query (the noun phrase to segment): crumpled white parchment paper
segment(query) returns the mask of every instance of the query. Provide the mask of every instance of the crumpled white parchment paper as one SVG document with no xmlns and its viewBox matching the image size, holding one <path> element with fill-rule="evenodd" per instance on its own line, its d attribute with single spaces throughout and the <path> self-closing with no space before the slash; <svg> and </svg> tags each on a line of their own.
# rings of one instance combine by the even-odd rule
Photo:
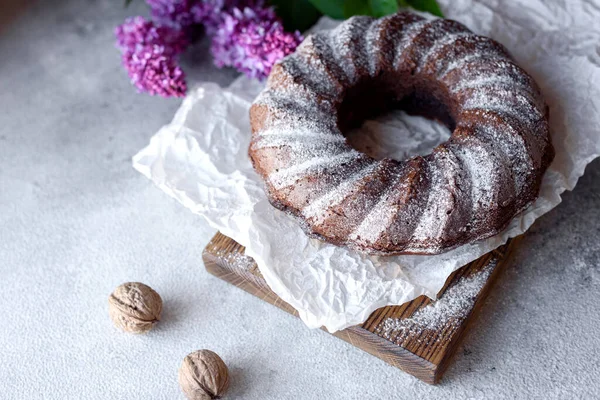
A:
<svg viewBox="0 0 600 400">
<path fill-rule="evenodd" d="M 246 254 L 254 258 L 271 289 L 298 310 L 300 317 L 311 329 L 324 326 L 331 332 L 363 322 L 376 309 L 385 305 L 405 303 L 423 294 L 434 298 L 451 272 L 506 242 L 508 238 L 521 234 L 539 217 L 560 203 L 560 193 L 573 188 L 589 162 L 600 154 L 600 23 L 600 9 L 585 1 L 558 1 L 553 3 L 525 0 L 513 2 L 461 0 L 449 3 L 446 15 L 465 24 L 476 32 L 490 36 L 504 44 L 541 86 L 550 107 L 552 135 L 557 157 L 544 178 L 539 199 L 500 235 L 435 256 L 370 257 L 308 238 L 293 219 L 270 205 L 264 193 L 262 182 L 252 169 L 247 153 L 250 137 L 248 111 L 252 100 L 263 85 L 241 77 L 226 90 L 208 82 L 189 92 L 171 123 L 161 129 L 133 159 L 134 167 L 192 211 L 204 217 L 209 224 L 246 247 Z M 396 112 L 366 123 L 357 135 L 349 135 L 354 142 L 373 153 L 402 158 L 404 154 L 425 153 L 449 134 L 445 128 L 424 119 Z M 323 18 L 317 27 L 330 27 L 334 22 Z"/>
</svg>

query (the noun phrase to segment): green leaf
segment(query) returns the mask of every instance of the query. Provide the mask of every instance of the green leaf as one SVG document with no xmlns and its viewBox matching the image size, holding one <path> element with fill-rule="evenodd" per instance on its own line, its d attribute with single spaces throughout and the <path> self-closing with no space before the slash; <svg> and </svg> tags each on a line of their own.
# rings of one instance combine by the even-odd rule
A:
<svg viewBox="0 0 600 400">
<path fill-rule="evenodd" d="M 124 3 L 124 8 L 126 8 L 130 5 L 133 0 L 125 0 Z"/>
<path fill-rule="evenodd" d="M 437 16 L 444 17 L 436 0 L 308 0 L 322 13 L 334 19 L 343 19 L 348 18 L 354 15 L 369 15 L 379 17 L 397 12 L 399 7 L 405 7 L 409 6 L 417 10 L 428 12 Z M 279 1 L 283 4 L 283 0 Z"/>
<path fill-rule="evenodd" d="M 416 10 L 428 12 L 432 14 L 443 18 L 444 17 L 442 12 L 438 5 L 436 0 L 403 0 Z"/>
<path fill-rule="evenodd" d="M 346 0 L 344 3 L 344 17 L 349 18 L 356 15 L 373 15 L 372 11 L 369 5 L 369 0 Z"/>
<path fill-rule="evenodd" d="M 378 17 L 382 17 L 388 15 L 393 14 L 397 12 L 399 7 L 397 0 L 369 0 L 369 5 L 373 14 L 373 16 Z"/>
<path fill-rule="evenodd" d="M 345 19 L 344 9 L 345 11 L 344 0 L 309 0 L 320 12 L 334 19 Z"/>
<path fill-rule="evenodd" d="M 285 28 L 288 31 L 293 31 L 298 30 L 302 32 L 306 30 L 316 23 L 321 14 L 319 10 L 313 6 L 309 0 L 271 0 L 270 4 L 274 6 L 277 14 L 282 20 Z"/>
</svg>

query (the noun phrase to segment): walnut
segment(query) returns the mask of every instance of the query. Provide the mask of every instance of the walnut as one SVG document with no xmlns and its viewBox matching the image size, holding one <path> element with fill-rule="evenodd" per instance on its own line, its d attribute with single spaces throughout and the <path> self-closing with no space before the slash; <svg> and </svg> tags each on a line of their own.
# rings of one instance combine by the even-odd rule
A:
<svg viewBox="0 0 600 400">
<path fill-rule="evenodd" d="M 184 359 L 179 371 L 179 383 L 181 388 L 189 400 L 206 400 L 219 399 L 227 391 L 229 384 L 229 376 L 227 367 L 221 358 L 215 353 L 209 350 L 199 350 L 187 355 Z"/>
<path fill-rule="evenodd" d="M 117 287 L 109 297 L 109 314 L 114 324 L 119 328 L 127 332 L 136 333 L 146 333 L 159 321 L 162 310 L 162 300 L 159 294 L 147 285 L 137 282 L 128 282 Z"/>
</svg>

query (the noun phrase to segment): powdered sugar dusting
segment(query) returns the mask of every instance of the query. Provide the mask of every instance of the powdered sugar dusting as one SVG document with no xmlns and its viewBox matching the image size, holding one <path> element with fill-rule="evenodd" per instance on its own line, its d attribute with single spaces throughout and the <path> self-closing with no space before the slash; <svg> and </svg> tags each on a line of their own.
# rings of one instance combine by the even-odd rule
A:
<svg viewBox="0 0 600 400">
<path fill-rule="evenodd" d="M 313 136 L 314 135 L 335 135 L 342 136 L 337 128 L 329 110 L 331 107 L 327 101 L 323 101 L 320 106 L 295 92 L 291 87 L 285 89 L 281 89 L 277 92 L 266 90 L 255 100 L 254 104 L 261 105 L 268 107 L 271 111 L 264 122 L 264 128 L 256 134 L 263 136 L 273 136 L 286 135 L 290 132 L 298 132 L 297 135 Z"/>
<path fill-rule="evenodd" d="M 400 193 L 402 193 L 403 188 L 396 185 L 401 184 L 401 179 L 404 175 L 400 172 L 390 183 L 388 189 L 381 195 L 380 199 L 372 210 L 368 213 L 364 219 L 353 231 L 349 236 L 351 240 L 367 244 L 376 242 L 382 234 L 392 223 L 397 214 L 396 208 L 391 205 L 391 201 Z"/>
<path fill-rule="evenodd" d="M 365 38 L 365 47 L 369 53 L 368 61 L 369 65 L 369 71 L 371 76 L 375 76 L 376 72 L 380 67 L 378 64 L 381 58 L 379 53 L 386 50 L 380 48 L 380 41 L 379 39 L 382 33 L 381 28 L 385 20 L 386 19 L 378 19 L 371 25 L 366 33 Z"/>
<path fill-rule="evenodd" d="M 333 30 L 325 32 L 320 32 L 321 35 L 325 35 L 324 41 L 327 45 L 327 46 L 331 51 L 331 56 L 336 65 L 338 65 L 344 76 L 340 76 L 340 80 L 346 81 L 351 83 L 355 81 L 356 77 L 356 72 L 352 64 L 344 61 L 344 60 L 340 46 L 338 46 L 338 38 L 337 33 L 340 28 L 342 24 Z"/>
<path fill-rule="evenodd" d="M 495 193 L 499 188 L 497 177 L 495 170 L 497 165 L 494 158 L 489 153 L 486 147 L 481 145 L 475 138 L 471 138 L 468 145 L 464 144 L 452 147 L 455 154 L 460 159 L 467 170 L 471 180 L 471 202 L 474 209 L 474 214 L 481 215 L 482 211 L 487 210 L 493 203 Z"/>
<path fill-rule="evenodd" d="M 319 118 L 323 116 L 323 108 L 319 107 L 316 103 L 303 96 L 289 96 L 293 93 L 298 93 L 294 89 L 288 87 L 275 90 L 266 90 L 261 93 L 254 102 L 254 104 L 264 105 L 285 113 L 290 116 L 294 116 L 306 121 L 306 117 L 312 115 L 319 117 Z M 326 101 L 324 104 L 328 104 Z"/>
<path fill-rule="evenodd" d="M 331 79 L 324 79 L 323 74 L 318 72 L 323 70 L 322 63 L 315 58 L 302 57 L 301 53 L 297 52 L 285 58 L 281 61 L 282 69 L 290 77 L 289 81 L 294 83 L 294 87 L 301 87 L 307 90 L 307 92 L 328 98 L 334 97 L 340 94 L 335 82 Z M 298 80 L 299 76 L 303 79 Z"/>
<path fill-rule="evenodd" d="M 296 150 L 301 150 L 305 148 L 313 148 L 325 145 L 336 144 L 343 144 L 347 140 L 342 136 L 326 136 L 318 134 L 311 135 L 276 135 L 259 137 L 252 145 L 252 149 L 258 149 L 270 147 L 276 147 L 287 146 Z"/>
<path fill-rule="evenodd" d="M 441 337 L 440 332 L 442 328 L 447 336 L 448 330 L 452 331 L 458 328 L 471 312 L 475 304 L 476 299 L 488 280 L 491 274 L 497 265 L 499 259 L 495 258 L 490 261 L 482 270 L 466 278 L 462 278 L 455 284 L 447 289 L 440 299 L 419 310 L 415 314 L 408 318 L 401 319 L 387 318 L 376 328 L 376 332 L 400 346 L 409 336 L 430 332 L 436 336 L 424 340 L 438 341 Z"/>
<path fill-rule="evenodd" d="M 261 139 L 266 141 L 275 140 L 279 138 L 302 140 L 309 140 L 312 138 L 318 138 L 325 141 L 339 141 L 343 142 L 345 139 L 343 135 L 338 131 L 332 131 L 314 124 L 307 122 L 297 129 L 285 129 L 285 127 L 269 128 L 260 132 Z"/>
<path fill-rule="evenodd" d="M 529 189 L 530 181 L 529 177 L 533 170 L 534 166 L 531 156 L 527 151 L 527 147 L 522 137 L 509 125 L 504 123 L 498 128 L 493 122 L 479 127 L 477 133 L 481 137 L 483 137 L 504 154 L 507 165 L 510 167 L 515 187 L 515 191 L 517 199 L 523 197 Z M 480 112 L 480 118 L 485 120 L 486 114 Z"/>
<path fill-rule="evenodd" d="M 457 40 L 463 37 L 473 35 L 471 32 L 458 32 L 454 33 L 449 33 L 445 35 L 441 40 L 436 41 L 434 45 L 430 47 L 422 57 L 418 67 L 417 68 L 417 72 L 421 71 L 422 68 L 429 62 L 431 57 L 439 52 L 444 47 L 453 43 Z"/>
<path fill-rule="evenodd" d="M 447 66 L 441 70 L 438 76 L 441 79 L 445 77 L 449 73 L 454 70 L 462 68 L 467 64 L 476 61 L 484 59 L 488 62 L 496 60 L 503 60 L 505 56 L 497 54 L 497 49 L 491 49 L 487 51 L 469 53 L 462 57 L 458 59 L 454 60 L 447 64 Z"/>
<path fill-rule="evenodd" d="M 514 79 L 514 77 L 501 72 L 489 75 L 483 75 L 477 76 L 472 79 L 462 81 L 450 89 L 454 94 L 460 92 L 466 89 L 477 88 L 485 86 L 494 86 L 499 85 L 515 89 L 524 90 L 531 93 L 532 91 L 531 87 Z"/>
<path fill-rule="evenodd" d="M 368 61 L 364 55 L 366 55 L 362 38 L 364 33 L 372 22 L 373 18 L 362 16 L 354 16 L 331 31 L 331 37 L 332 47 L 338 63 L 345 72 L 351 83 L 357 82 L 359 70 L 368 68 Z"/>
<path fill-rule="evenodd" d="M 255 261 L 250 257 L 244 254 L 232 252 L 228 249 L 220 248 L 214 252 L 214 255 L 219 258 L 224 260 L 227 266 L 233 269 L 239 269 L 247 271 L 251 269 L 255 266 Z"/>
<path fill-rule="evenodd" d="M 454 194 L 456 186 L 455 180 L 458 175 L 458 170 L 459 166 L 447 159 L 442 160 L 444 153 L 442 152 L 433 153 L 434 161 L 430 164 L 431 170 L 430 176 L 431 182 L 431 187 L 424 213 L 413 233 L 413 240 L 418 241 L 426 241 L 433 237 L 442 237 L 451 212 L 454 205 Z"/>
<path fill-rule="evenodd" d="M 274 172 L 268 176 L 270 183 L 277 189 L 291 185 L 300 178 L 300 177 L 316 170 L 325 170 L 330 169 L 340 164 L 357 158 L 361 154 L 354 150 L 351 150 L 334 156 L 329 155 L 325 155 L 318 157 L 306 157 L 307 160 L 299 164 L 294 165 L 288 168 Z"/>
<path fill-rule="evenodd" d="M 532 127 L 533 123 L 542 117 L 541 113 L 526 97 L 519 93 L 511 90 L 501 89 L 492 90 L 483 90 L 477 91 L 467 98 L 463 105 L 464 110 L 480 109 L 498 112 L 512 117 L 524 124 L 526 126 Z M 531 129 L 531 133 L 535 133 L 536 129 Z"/>
<path fill-rule="evenodd" d="M 405 51 L 409 45 L 414 39 L 431 21 L 427 20 L 421 20 L 406 26 L 403 37 L 401 39 L 395 49 L 396 53 L 395 52 L 394 68 L 398 69 L 403 56 Z"/>
<path fill-rule="evenodd" d="M 347 179 L 338 184 L 333 186 L 333 189 L 318 198 L 302 210 L 302 214 L 307 218 L 314 218 L 314 223 L 317 224 L 321 223 L 327 215 L 327 209 L 332 206 L 337 205 L 343 201 L 352 191 L 359 182 L 366 177 L 374 172 L 379 163 L 372 162 L 358 172 L 352 175 Z"/>
<path fill-rule="evenodd" d="M 316 38 L 315 35 L 309 35 L 298 48 L 296 54 L 300 59 L 312 76 L 312 81 L 314 82 L 326 82 L 330 89 L 329 93 L 335 96 L 339 96 L 343 90 L 343 87 L 340 81 L 340 78 L 330 71 L 325 62 L 325 55 L 317 53 L 315 42 Z M 318 86 L 324 86 L 319 83 Z"/>
</svg>

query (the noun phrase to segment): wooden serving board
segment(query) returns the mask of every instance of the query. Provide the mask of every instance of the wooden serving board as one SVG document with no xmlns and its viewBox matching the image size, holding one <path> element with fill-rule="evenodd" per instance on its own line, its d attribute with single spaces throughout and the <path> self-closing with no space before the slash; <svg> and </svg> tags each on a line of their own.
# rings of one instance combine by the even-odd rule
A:
<svg viewBox="0 0 600 400">
<path fill-rule="evenodd" d="M 509 257 L 519 238 L 510 241 L 505 245 L 464 266 L 452 274 L 439 294 L 436 303 L 424 296 L 399 306 L 387 306 L 374 311 L 364 323 L 332 334 L 427 383 L 434 384 L 440 380 L 469 325 L 483 304 L 484 300 L 496 278 L 507 263 Z M 244 255 L 244 247 L 228 237 L 217 232 L 203 252 L 203 261 L 208 272 L 292 314 L 298 316 L 296 310 L 282 300 L 269 288 L 253 260 Z M 299 329 L 305 328 L 299 323 Z"/>
</svg>

